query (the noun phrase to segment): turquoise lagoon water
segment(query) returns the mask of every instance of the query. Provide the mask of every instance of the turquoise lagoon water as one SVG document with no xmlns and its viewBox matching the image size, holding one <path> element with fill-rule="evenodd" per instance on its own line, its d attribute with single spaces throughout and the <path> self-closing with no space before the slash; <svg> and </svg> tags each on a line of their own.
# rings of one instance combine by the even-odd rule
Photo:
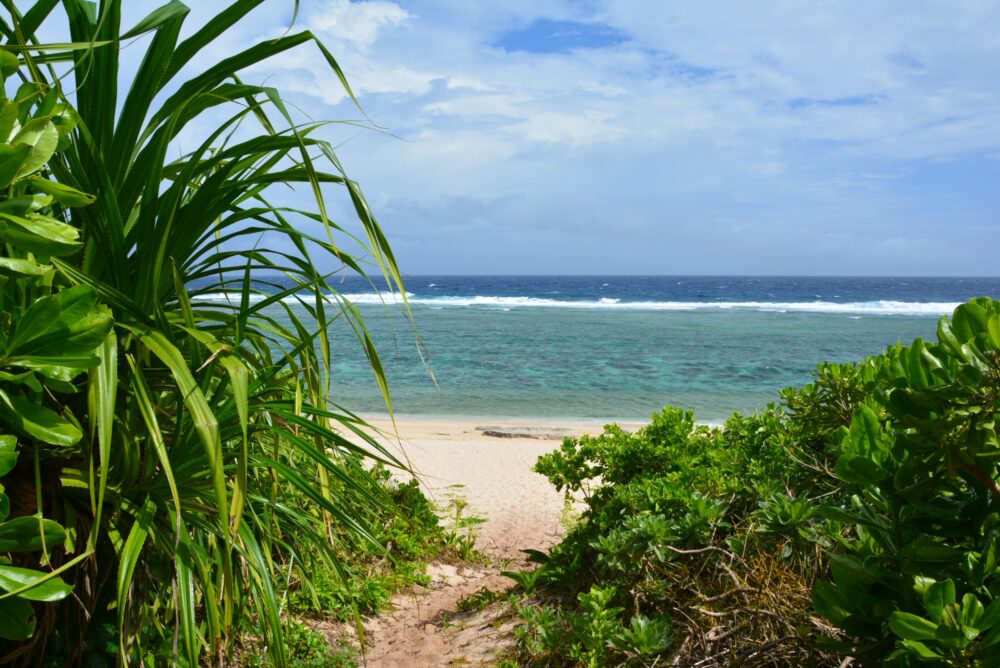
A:
<svg viewBox="0 0 1000 668">
<path fill-rule="evenodd" d="M 421 360 L 410 325 L 393 299 L 381 300 L 351 281 L 339 288 L 357 304 L 380 351 L 398 415 L 643 420 L 667 404 L 693 409 L 700 420 L 721 421 L 734 411 L 751 411 L 777 400 L 780 388 L 806 384 L 820 361 L 849 362 L 880 353 L 887 345 L 935 336 L 938 317 L 971 296 L 1000 296 L 1000 279 L 678 277 L 409 277 L 406 285 L 429 366 Z M 365 358 L 352 335 L 343 329 L 335 331 L 332 400 L 361 413 L 387 412 Z"/>
</svg>

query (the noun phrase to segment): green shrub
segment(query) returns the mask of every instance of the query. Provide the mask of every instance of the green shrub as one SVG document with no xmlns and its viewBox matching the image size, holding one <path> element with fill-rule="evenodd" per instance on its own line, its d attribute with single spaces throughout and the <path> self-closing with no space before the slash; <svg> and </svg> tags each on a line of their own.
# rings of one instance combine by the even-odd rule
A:
<svg viewBox="0 0 1000 668">
<path fill-rule="evenodd" d="M 813 599 L 817 610 L 847 633 L 843 651 L 895 665 L 995 665 L 1000 652 L 1000 618 L 998 556 L 1000 537 L 1000 497 L 996 419 L 1000 409 L 1000 303 L 980 298 L 957 308 L 952 318 L 940 321 L 937 344 L 916 340 L 912 345 L 891 347 L 879 362 L 877 391 L 855 412 L 849 429 L 843 429 L 835 471 L 850 502 L 826 511 L 852 529 L 831 559 L 831 581 L 816 582 Z"/>
<path fill-rule="evenodd" d="M 518 636 L 527 660 L 547 665 L 649 665 L 678 648 L 677 640 L 694 634 L 711 635 L 716 614 L 726 618 L 738 604 L 757 628 L 776 626 L 765 614 L 776 614 L 784 631 L 808 623 L 806 614 L 795 610 L 795 602 L 808 600 L 809 577 L 818 562 L 814 542 L 821 521 L 808 499 L 788 497 L 788 491 L 815 486 L 815 476 L 796 471 L 784 447 L 790 437 L 784 415 L 775 407 L 753 416 L 733 416 L 722 430 L 695 425 L 692 413 L 668 407 L 635 434 L 610 425 L 602 436 L 565 440 L 559 450 L 539 458 L 536 469 L 567 494 L 584 493 L 588 505 L 579 522 L 549 554 L 533 553 L 537 570 L 510 574 L 525 590 L 556 598 L 549 605 L 524 607 Z M 783 596 L 788 589 L 792 596 L 779 604 L 762 600 L 762 591 L 769 586 Z M 756 557 L 758 563 L 776 560 L 780 568 L 752 569 L 747 565 Z M 744 639 L 730 634 L 733 653 L 742 650 Z M 816 658 L 796 640 L 796 657 Z M 691 611 L 692 605 L 704 610 L 702 623 Z"/>
<path fill-rule="evenodd" d="M 518 635 L 525 661 L 551 665 L 649 664 L 670 655 L 673 662 L 719 661 L 731 665 L 786 665 L 830 663 L 849 655 L 862 665 L 911 666 L 1000 666 L 1000 440 L 996 437 L 1000 403 L 1000 303 L 977 298 L 940 321 L 937 342 L 895 346 L 856 365 L 820 365 L 810 386 L 782 391 L 784 409 L 773 406 L 755 415 L 733 415 L 721 431 L 695 426 L 692 414 L 670 407 L 633 435 L 611 425 L 602 437 L 565 440 L 560 449 L 539 459 L 537 467 L 558 489 L 583 494 L 588 504 L 579 524 L 549 554 L 533 553 L 538 569 L 512 575 L 528 594 L 546 597 L 547 604 L 524 606 Z M 631 651 L 620 643 L 631 637 Z"/>
<path fill-rule="evenodd" d="M 63 207 L 84 206 L 94 201 L 90 195 L 45 179 L 46 167 L 66 138 L 70 110 L 52 95 L 44 96 L 28 84 L 9 100 L 0 89 L 0 237 L 4 243 L 0 258 L 0 475 L 9 489 L 0 484 L 0 588 L 7 597 L 0 599 L 0 641 L 24 641 L 35 635 L 37 624 L 36 608 L 68 597 L 74 588 L 60 575 L 82 557 L 70 560 L 66 553 L 74 551 L 74 532 L 45 516 L 55 460 L 74 450 L 84 436 L 81 424 L 86 418 L 70 408 L 81 403 L 82 377 L 99 363 L 97 352 L 112 328 L 112 315 L 89 286 L 69 286 L 59 280 L 52 258 L 74 254 L 81 246 L 78 230 L 62 221 Z M 0 51 L 0 66 L 4 81 L 20 69 L 18 58 L 6 51 Z"/>
</svg>

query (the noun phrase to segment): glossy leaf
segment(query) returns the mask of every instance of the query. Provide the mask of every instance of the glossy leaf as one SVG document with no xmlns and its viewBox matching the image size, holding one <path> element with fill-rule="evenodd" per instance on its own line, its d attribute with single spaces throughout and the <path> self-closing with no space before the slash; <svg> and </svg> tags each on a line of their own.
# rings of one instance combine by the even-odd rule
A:
<svg viewBox="0 0 1000 668">
<path fill-rule="evenodd" d="M 934 639 L 937 631 L 938 625 L 914 614 L 898 611 L 891 614 L 888 621 L 890 629 L 901 639 L 921 641 Z"/>
<path fill-rule="evenodd" d="M 106 307 L 96 307 L 96 292 L 88 286 L 81 285 L 63 290 L 54 295 L 37 300 L 22 316 L 8 344 L 7 354 L 11 357 L 44 357 L 54 359 L 43 363 L 57 363 L 59 357 L 92 356 L 95 349 L 102 343 L 112 324 L 112 315 Z"/>
<path fill-rule="evenodd" d="M 944 609 L 954 603 L 956 594 L 954 582 L 950 579 L 938 582 L 935 582 L 928 587 L 923 594 L 923 603 L 925 608 L 930 615 L 932 620 L 939 623 L 943 621 L 944 613 Z"/>
<path fill-rule="evenodd" d="M 40 520 L 36 517 L 20 517 L 0 523 L 0 552 L 15 552 L 34 551 L 42 549 L 43 544 L 49 549 L 60 545 L 66 538 L 65 530 L 56 522 L 45 519 Z"/>
<path fill-rule="evenodd" d="M 58 142 L 58 132 L 50 119 L 46 117 L 33 119 L 27 122 L 10 141 L 13 146 L 24 145 L 30 147 L 27 155 L 16 174 L 15 179 L 22 178 L 36 172 L 46 165 L 55 152 Z"/>
<path fill-rule="evenodd" d="M 5 80 L 15 73 L 19 68 L 20 64 L 16 55 L 6 50 L 0 49 L 0 75 Z"/>
<path fill-rule="evenodd" d="M 979 623 L 983 629 L 990 629 L 1000 625 L 1000 596 L 992 600 L 989 605 L 987 605 L 980 618 Z"/>
<path fill-rule="evenodd" d="M 11 183 L 21 170 L 31 151 L 31 146 L 24 144 L 11 145 L 0 143 L 0 187 L 5 188 Z M 7 108 L 17 110 L 11 104 Z"/>
<path fill-rule="evenodd" d="M 0 638 L 13 641 L 21 641 L 30 638 L 34 633 L 36 626 L 35 614 L 31 604 L 21 598 L 9 598 L 0 600 Z"/>
<path fill-rule="evenodd" d="M 52 410 L 16 394 L 8 394 L 0 389 L 0 419 L 26 434 L 46 443 L 61 446 L 71 446 L 79 442 L 82 434 L 78 427 Z"/>
<path fill-rule="evenodd" d="M 49 602 L 61 600 L 70 594 L 73 588 L 58 577 L 37 571 L 29 569 L 0 564 L 0 588 L 9 593 L 13 593 L 27 600 Z"/>
<path fill-rule="evenodd" d="M 0 270 L 31 276 L 39 276 L 44 275 L 52 271 L 52 265 L 40 264 L 30 259 L 10 258 L 0 258 Z"/>
<path fill-rule="evenodd" d="M 943 658 L 942 654 L 933 650 L 923 643 L 915 640 L 904 640 L 902 643 L 903 646 L 922 659 L 931 660 L 941 659 Z"/>
<path fill-rule="evenodd" d="M 18 459 L 17 444 L 17 438 L 11 435 L 0 435 L 0 477 L 4 476 L 12 471 L 16 464 Z"/>
<path fill-rule="evenodd" d="M 0 213 L 0 219 L 6 223 L 1 235 L 15 247 L 27 252 L 48 256 L 64 256 L 73 254 L 80 249 L 81 244 L 78 240 L 79 233 L 76 229 L 53 218 L 32 214 L 21 216 Z"/>
<path fill-rule="evenodd" d="M 82 192 L 74 188 L 46 179 L 35 178 L 29 181 L 30 186 L 34 189 L 52 196 L 55 201 L 67 207 L 78 207 L 87 206 L 94 203 L 96 196 Z"/>
</svg>

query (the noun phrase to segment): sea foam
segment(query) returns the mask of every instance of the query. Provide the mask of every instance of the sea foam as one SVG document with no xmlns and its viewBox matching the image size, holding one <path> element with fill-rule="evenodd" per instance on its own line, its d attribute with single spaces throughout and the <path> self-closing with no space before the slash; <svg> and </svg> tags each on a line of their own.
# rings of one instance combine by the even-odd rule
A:
<svg viewBox="0 0 1000 668">
<path fill-rule="evenodd" d="M 913 302 L 884 300 L 845 303 L 825 301 L 780 302 L 762 301 L 624 301 L 614 298 L 603 298 L 596 300 L 566 300 L 521 296 L 425 296 L 407 292 L 407 300 L 411 305 L 432 306 L 437 308 L 462 307 L 508 310 L 518 308 L 603 309 L 645 311 L 751 311 L 785 313 L 823 313 L 853 315 L 920 315 L 937 316 L 949 313 L 959 306 L 958 302 Z M 339 298 L 360 305 L 374 305 L 397 304 L 403 301 L 399 293 L 356 293 L 339 295 Z M 198 296 L 200 301 L 223 301 L 239 303 L 240 293 L 215 293 Z M 250 301 L 255 303 L 266 299 L 262 294 L 251 294 Z M 284 297 L 284 302 L 296 302 L 298 297 Z M 305 292 L 300 298 L 310 301 L 314 298 Z"/>
<path fill-rule="evenodd" d="M 442 307 L 519 308 L 610 309 L 660 311 L 745 311 L 825 313 L 859 315 L 930 315 L 937 316 L 951 312 L 958 306 L 958 302 L 910 302 L 882 300 L 867 302 L 840 303 L 824 301 L 802 302 L 730 301 L 705 302 L 683 301 L 624 301 L 612 298 L 604 298 L 597 300 L 560 300 L 545 298 L 518 296 L 445 296 L 426 297 L 418 294 L 409 296 L 409 304 Z M 356 304 L 378 304 L 401 300 L 396 296 L 365 294 L 349 294 L 342 297 Z"/>
</svg>

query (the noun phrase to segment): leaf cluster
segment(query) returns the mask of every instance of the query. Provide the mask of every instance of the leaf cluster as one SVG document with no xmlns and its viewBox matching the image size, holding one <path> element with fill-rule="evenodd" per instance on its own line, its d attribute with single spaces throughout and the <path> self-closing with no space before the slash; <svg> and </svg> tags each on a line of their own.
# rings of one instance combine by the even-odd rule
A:
<svg viewBox="0 0 1000 668">
<path fill-rule="evenodd" d="M 1000 408 L 1000 302 L 978 298 L 958 307 L 952 317 L 940 320 L 937 342 L 916 341 L 890 348 L 879 360 L 878 387 L 868 400 L 855 412 L 849 428 L 842 429 L 835 471 L 846 497 L 844 504 L 827 509 L 852 529 L 831 559 L 831 580 L 817 582 L 812 594 L 816 610 L 849 634 L 843 650 L 890 665 L 998 665 L 1000 572 L 1000 496 L 996 421 Z"/>
<path fill-rule="evenodd" d="M 520 630 L 521 646 L 531 661 L 549 665 L 652 665 L 680 648 L 689 653 L 695 636 L 708 652 L 752 655 L 763 640 L 745 631 L 770 625 L 760 608 L 785 616 L 784 627 L 793 629 L 788 651 L 799 660 L 810 656 L 794 626 L 808 627 L 808 619 L 791 605 L 808 591 L 808 574 L 819 559 L 816 549 L 820 531 L 814 508 L 803 491 L 818 484 L 814 477 L 796 473 L 783 445 L 791 438 L 782 413 L 775 407 L 754 416 L 733 416 L 723 429 L 697 425 L 691 412 L 669 407 L 653 417 L 651 424 L 631 434 L 611 424 L 601 436 L 565 440 L 559 450 L 539 458 L 536 468 L 570 496 L 582 495 L 587 504 L 579 522 L 549 554 L 531 553 L 539 565 L 535 570 L 511 574 L 527 593 L 542 596 L 544 601 L 523 608 L 525 623 Z M 771 603 L 769 589 L 790 593 L 797 598 Z M 762 570 L 748 565 L 764 558 L 775 562 Z"/>
<path fill-rule="evenodd" d="M 0 258 L 0 475 L 7 483 L 0 486 L 0 595 L 0 640 L 25 641 L 33 636 L 38 625 L 34 605 L 64 600 L 74 588 L 64 580 L 56 563 L 74 546 L 72 532 L 43 514 L 41 490 L 31 499 L 23 499 L 24 486 L 18 483 L 28 476 L 40 483 L 43 473 L 42 449 L 63 455 L 84 438 L 79 420 L 65 410 L 65 402 L 81 392 L 79 377 L 98 362 L 95 351 L 112 329 L 112 315 L 89 286 L 61 286 L 50 259 L 74 252 L 80 247 L 77 230 L 63 221 L 63 206 L 86 206 L 94 198 L 46 179 L 43 171 L 60 147 L 65 147 L 70 122 L 62 122 L 72 113 L 52 95 L 43 96 L 31 85 L 23 85 L 11 100 L 0 92 L 0 237 L 4 246 Z M 0 66 L 4 81 L 18 71 L 18 59 L 9 52 L 0 51 Z"/>
<path fill-rule="evenodd" d="M 553 665 L 652 664 L 663 659 L 707 665 L 787 665 L 822 663 L 846 656 L 863 665 L 910 666 L 1000 666 L 1000 493 L 996 423 L 1000 407 L 1000 303 L 985 298 L 969 301 L 939 323 L 937 341 L 897 345 L 856 365 L 819 365 L 813 384 L 781 392 L 784 404 L 753 415 L 734 415 L 718 430 L 695 425 L 692 414 L 669 407 L 633 435 L 611 425 L 600 438 L 567 439 L 560 449 L 539 459 L 537 467 L 558 488 L 587 502 L 580 522 L 549 554 L 533 553 L 538 569 L 512 574 L 524 590 L 542 599 L 522 610 L 521 645 L 528 661 Z M 662 631 L 663 645 L 632 654 L 614 640 L 644 619 L 671 619 L 673 632 Z"/>
<path fill-rule="evenodd" d="M 282 610 L 285 583 L 329 576 L 344 585 L 359 576 L 358 555 L 419 553 L 432 538 L 393 524 L 402 499 L 371 473 L 371 464 L 402 465 L 367 432 L 363 420 L 333 402 L 330 358 L 332 323 L 341 321 L 371 362 L 373 377 L 392 410 L 381 362 L 357 311 L 337 294 L 332 279 L 337 272 L 376 276 L 389 290 L 405 292 L 390 248 L 358 185 L 346 175 L 331 145 L 316 137 L 320 123 L 299 124 L 276 89 L 242 82 L 241 71 L 296 48 L 314 48 L 347 94 L 353 97 L 335 58 L 306 30 L 252 44 L 197 71 L 193 65 L 221 34 L 251 13 L 262 0 L 227 2 L 204 25 L 190 26 L 186 5 L 168 1 L 130 28 L 122 25 L 122 1 L 40 0 L 24 8 L 5 2 L 0 13 L 0 69 L 17 93 L 0 107 L 0 462 L 9 463 L 1 505 L 8 532 L 7 555 L 26 545 L 33 564 L 0 563 L 0 606 L 13 615 L 0 618 L 0 659 L 20 665 L 76 664 L 109 651 L 121 665 L 227 664 L 247 635 L 261 636 L 269 665 L 288 665 Z M 278 186 L 304 190 L 304 206 L 275 206 L 269 199 Z M 333 221 L 327 201 L 333 188 L 347 204 L 348 221 Z M 68 30 L 70 42 L 50 45 L 41 37 Z M 22 601 L 45 594 L 46 606 Z M 129 77 L 126 57 L 138 65 Z M 195 141 L 179 151 L 180 137 Z"/>
</svg>

